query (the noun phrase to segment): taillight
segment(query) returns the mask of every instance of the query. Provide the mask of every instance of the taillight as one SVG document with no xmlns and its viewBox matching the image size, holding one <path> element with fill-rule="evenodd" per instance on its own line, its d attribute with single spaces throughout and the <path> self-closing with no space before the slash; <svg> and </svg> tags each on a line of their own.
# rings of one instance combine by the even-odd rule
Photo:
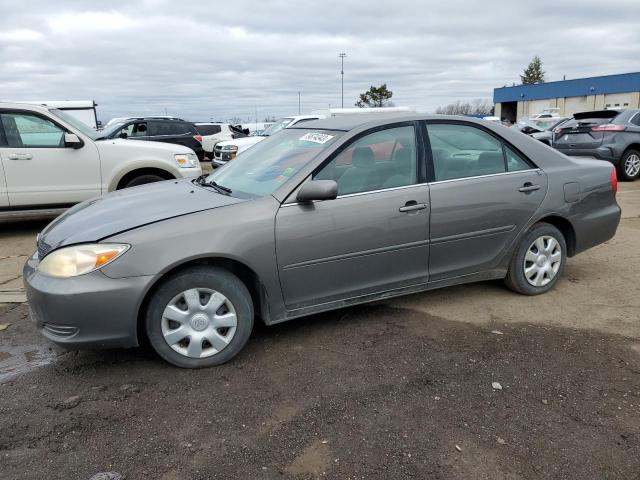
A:
<svg viewBox="0 0 640 480">
<path fill-rule="evenodd" d="M 618 189 L 618 185 L 617 172 L 615 167 L 613 167 L 611 173 L 611 183 L 614 195 L 616 195 Z"/>
<path fill-rule="evenodd" d="M 624 131 L 626 126 L 622 125 L 610 124 L 604 124 L 602 125 L 596 126 L 591 128 L 591 131 L 595 132 L 614 131 Z"/>
<path fill-rule="evenodd" d="M 199 142 L 202 143 L 203 137 L 200 135 L 194 135 L 193 138 Z"/>
</svg>

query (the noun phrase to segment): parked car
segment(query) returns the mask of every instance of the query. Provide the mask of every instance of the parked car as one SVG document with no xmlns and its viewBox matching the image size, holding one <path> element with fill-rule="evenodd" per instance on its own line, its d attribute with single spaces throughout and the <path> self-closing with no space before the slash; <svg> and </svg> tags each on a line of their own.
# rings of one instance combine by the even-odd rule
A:
<svg viewBox="0 0 640 480">
<path fill-rule="evenodd" d="M 554 147 L 566 155 L 587 156 L 609 161 L 617 167 L 620 178 L 629 181 L 636 180 L 640 175 L 640 109 L 628 109 L 626 110 L 604 110 L 576 113 L 571 120 L 563 124 L 554 130 Z"/>
<path fill-rule="evenodd" d="M 0 103 L 0 219 L 60 214 L 71 205 L 115 190 L 161 180 L 197 176 L 202 173 L 195 154 L 189 149 L 182 146 L 139 141 L 111 140 L 99 140 L 99 133 L 68 113 L 50 107 L 26 104 Z"/>
<path fill-rule="evenodd" d="M 541 126 L 542 130 L 529 133 L 531 137 L 547 145 L 552 146 L 553 142 L 554 130 L 569 120 L 569 118 L 561 117 L 553 117 L 553 121 L 545 123 L 547 125 Z"/>
<path fill-rule="evenodd" d="M 204 155 L 212 159 L 215 145 L 221 141 L 233 140 L 233 139 L 246 137 L 247 135 L 240 127 L 224 123 L 195 123 L 196 128 L 202 137 L 202 146 L 204 151 Z"/>
<path fill-rule="evenodd" d="M 197 179 L 155 184 L 111 194 L 75 207 L 45 228 L 38 238 L 37 251 L 28 260 L 23 270 L 29 304 L 37 326 L 49 340 L 68 348 L 123 347 L 138 345 L 144 335 L 161 357 L 177 366 L 193 368 L 220 364 L 233 358 L 247 342 L 256 317 L 269 325 L 336 308 L 462 283 L 503 278 L 509 288 L 528 296 L 548 292 L 559 280 L 568 258 L 612 238 L 620 221 L 615 170 L 606 162 L 567 157 L 518 132 L 480 120 L 461 117 L 411 115 L 402 118 L 354 116 L 306 122 L 273 134 L 224 167 Z"/>
<path fill-rule="evenodd" d="M 140 117 L 126 120 L 121 123 L 117 123 L 105 128 L 99 132 L 99 139 L 112 139 L 116 138 L 141 140 L 161 142 L 182 145 L 189 148 L 194 151 L 200 161 L 204 160 L 204 151 L 202 145 L 202 137 L 193 123 L 178 118 L 158 117 Z"/>
<path fill-rule="evenodd" d="M 285 128 L 291 127 L 302 122 L 306 122 L 326 117 L 323 115 L 299 115 L 297 116 L 283 117 L 274 123 L 260 134 L 217 143 L 214 149 L 213 164 L 216 166 L 222 166 L 244 151 L 263 140 L 269 136 L 274 134 Z"/>
</svg>

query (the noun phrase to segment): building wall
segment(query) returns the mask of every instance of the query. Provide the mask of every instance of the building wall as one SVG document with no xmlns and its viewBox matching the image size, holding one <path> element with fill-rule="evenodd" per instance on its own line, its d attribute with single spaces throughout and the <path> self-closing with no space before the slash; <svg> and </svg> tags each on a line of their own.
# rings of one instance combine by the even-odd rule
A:
<svg viewBox="0 0 640 480">
<path fill-rule="evenodd" d="M 517 102 L 517 116 L 516 120 L 534 115 L 547 108 L 559 108 L 558 116 L 571 116 L 576 113 L 584 111 L 595 110 L 609 108 L 640 108 L 640 92 L 629 92 L 627 93 L 601 94 L 539 100 L 521 101 Z M 497 103 L 495 107 L 495 115 L 500 117 L 503 109 L 501 104 Z"/>
</svg>

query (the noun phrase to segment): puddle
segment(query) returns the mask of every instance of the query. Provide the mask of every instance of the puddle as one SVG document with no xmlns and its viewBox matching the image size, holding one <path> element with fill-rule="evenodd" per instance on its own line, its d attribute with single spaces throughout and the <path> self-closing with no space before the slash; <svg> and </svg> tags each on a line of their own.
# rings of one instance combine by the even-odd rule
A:
<svg viewBox="0 0 640 480">
<path fill-rule="evenodd" d="M 0 352 L 0 384 L 17 376 L 28 372 L 37 368 L 51 363 L 60 354 L 45 345 L 25 345 L 27 346 L 11 347 L 4 346 Z"/>
</svg>

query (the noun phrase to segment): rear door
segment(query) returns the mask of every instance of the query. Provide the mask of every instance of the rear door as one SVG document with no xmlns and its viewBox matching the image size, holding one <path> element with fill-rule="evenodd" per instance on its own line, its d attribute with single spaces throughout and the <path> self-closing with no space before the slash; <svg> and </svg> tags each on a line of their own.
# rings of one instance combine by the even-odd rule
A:
<svg viewBox="0 0 640 480">
<path fill-rule="evenodd" d="M 604 132 L 600 131 L 593 131 L 594 127 L 612 122 L 619 112 L 611 110 L 605 110 L 601 111 L 580 113 L 575 114 L 573 119 L 566 122 L 559 127 L 560 131 L 554 135 L 554 147 L 560 150 L 566 149 L 571 150 L 589 150 L 598 148 L 603 143 Z"/>
<path fill-rule="evenodd" d="M 99 154 L 94 142 L 87 142 L 79 149 L 65 147 L 64 139 L 66 129 L 41 114 L 29 111 L 0 111 L 0 118 L 6 138 L 5 144 L 0 147 L 0 155 L 5 176 L 8 196 L 8 202 L 11 207 L 64 205 L 73 204 L 101 194 L 101 178 Z"/>
<path fill-rule="evenodd" d="M 429 270 L 430 280 L 434 281 L 467 275 L 496 268 L 503 254 L 535 212 L 544 198 L 547 188 L 546 175 L 491 132 L 473 124 L 461 122 L 434 122 L 426 124 L 432 155 L 432 168 L 430 173 L 431 219 L 430 230 L 431 240 Z"/>
</svg>

